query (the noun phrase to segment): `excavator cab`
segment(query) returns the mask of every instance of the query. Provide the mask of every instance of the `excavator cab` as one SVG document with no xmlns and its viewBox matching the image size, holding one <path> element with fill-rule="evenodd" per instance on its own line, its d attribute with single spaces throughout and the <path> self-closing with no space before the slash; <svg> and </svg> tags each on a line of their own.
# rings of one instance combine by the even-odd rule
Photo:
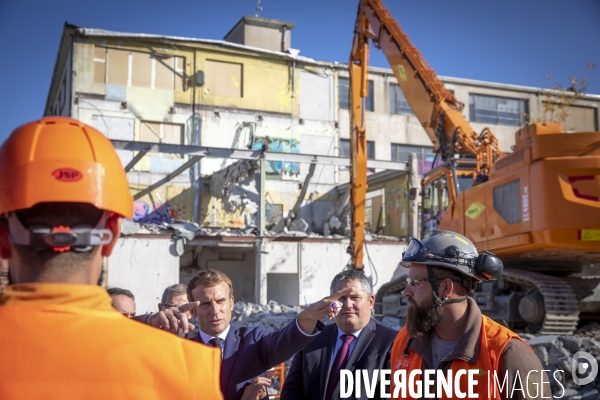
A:
<svg viewBox="0 0 600 400">
<path fill-rule="evenodd" d="M 423 204 L 422 209 L 422 239 L 427 237 L 437 230 L 448 208 L 450 201 L 448 186 L 449 181 L 452 182 L 451 177 L 450 168 L 446 167 L 439 167 L 423 180 L 422 199 Z"/>
<path fill-rule="evenodd" d="M 433 231 L 441 229 L 440 225 L 447 229 L 464 234 L 464 224 L 461 218 L 457 218 L 464 202 L 460 193 L 474 186 L 476 177 L 471 167 L 475 162 L 450 160 L 435 168 L 424 176 L 422 183 L 422 205 L 421 238 L 423 239 L 431 235 Z"/>
</svg>

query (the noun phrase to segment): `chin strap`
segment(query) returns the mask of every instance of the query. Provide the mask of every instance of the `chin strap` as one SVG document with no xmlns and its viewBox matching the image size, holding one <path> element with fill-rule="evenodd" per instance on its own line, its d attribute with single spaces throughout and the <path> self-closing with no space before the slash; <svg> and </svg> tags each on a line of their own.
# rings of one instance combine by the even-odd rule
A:
<svg viewBox="0 0 600 400">
<path fill-rule="evenodd" d="M 428 273 L 428 280 L 432 288 L 435 301 L 434 307 L 438 307 L 446 303 L 459 303 L 467 300 L 469 296 L 468 295 L 464 297 L 453 299 L 448 299 L 450 298 L 443 299 L 439 296 L 437 286 L 437 281 L 440 279 L 435 278 L 432 266 L 426 265 Z"/>
</svg>

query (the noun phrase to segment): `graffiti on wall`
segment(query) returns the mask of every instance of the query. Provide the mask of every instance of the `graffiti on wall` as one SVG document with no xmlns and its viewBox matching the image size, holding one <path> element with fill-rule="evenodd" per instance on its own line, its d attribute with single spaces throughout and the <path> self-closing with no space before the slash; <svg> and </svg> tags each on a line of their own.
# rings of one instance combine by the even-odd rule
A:
<svg viewBox="0 0 600 400">
<path fill-rule="evenodd" d="M 261 150 L 266 146 L 269 152 L 280 153 L 291 153 L 295 154 L 300 153 L 300 141 L 296 139 L 290 139 L 269 137 L 254 138 L 253 150 Z M 300 164 L 298 163 L 285 161 L 268 161 L 267 163 L 266 174 L 267 178 L 276 179 L 281 179 L 287 177 L 298 177 L 300 173 Z"/>
<path fill-rule="evenodd" d="M 134 210 L 133 221 L 143 223 L 164 223 L 162 222 L 170 223 L 173 219 L 182 220 L 186 218 L 186 207 L 182 204 L 176 204 L 173 206 L 169 203 L 164 203 L 156 200 L 151 206 L 148 202 L 142 200 L 134 201 Z"/>
</svg>

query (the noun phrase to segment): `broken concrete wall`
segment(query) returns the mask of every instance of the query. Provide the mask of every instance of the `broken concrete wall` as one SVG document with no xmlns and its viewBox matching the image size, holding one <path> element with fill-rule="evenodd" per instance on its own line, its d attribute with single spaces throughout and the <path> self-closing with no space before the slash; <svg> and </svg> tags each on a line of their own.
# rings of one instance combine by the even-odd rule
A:
<svg viewBox="0 0 600 400">
<path fill-rule="evenodd" d="M 203 181 L 208 182 L 208 190 L 204 190 L 202 197 L 203 212 L 201 216 L 201 226 L 240 228 L 259 225 L 257 219 L 259 210 L 260 196 L 257 186 L 259 162 L 249 160 L 241 160 L 213 174 L 209 177 L 205 177 Z"/>
<path fill-rule="evenodd" d="M 242 52 L 234 53 L 198 43 L 184 49 L 164 48 L 164 44 L 149 39 L 125 40 L 121 38 L 92 36 L 75 39 L 74 48 L 75 77 L 73 81 L 76 94 L 73 116 L 94 126 L 113 139 L 175 144 L 192 144 L 187 127 L 191 112 L 190 98 L 194 93 L 189 77 L 195 77 L 195 70 L 205 71 L 206 86 L 196 88 L 196 95 L 202 97 L 202 105 L 195 110 L 200 120 L 202 139 L 197 145 L 244 149 L 260 146 L 265 142 L 272 152 L 308 152 L 318 154 L 335 154 L 337 131 L 334 120 L 333 72 L 300 63 L 296 65 L 274 58 L 257 58 Z M 283 200 L 271 208 L 280 208 L 283 216 L 292 208 L 301 189 L 296 185 L 303 180 L 308 168 L 295 163 L 275 162 L 265 189 Z M 143 218 L 164 205 L 177 210 L 177 217 L 190 220 L 197 214 L 198 204 L 178 201 L 174 204 L 172 200 L 188 190 L 191 186 L 189 173 L 185 172 L 171 182 L 169 190 L 159 190 L 141 199 L 138 208 Z M 176 155 L 148 154 L 139 161 L 128 174 L 133 189 L 141 189 L 165 176 L 183 164 L 189 158 Z M 243 66 L 243 74 L 237 78 L 237 92 L 220 93 L 219 75 L 224 69 L 211 67 L 212 63 Z M 235 160 L 205 158 L 201 162 L 199 174 L 209 175 L 231 165 Z M 337 171 L 332 167 L 319 166 L 315 174 L 317 186 L 337 184 Z M 204 203 L 204 216 L 210 215 L 214 221 L 229 219 L 221 211 L 222 205 Z M 241 212 L 237 211 L 234 222 L 223 226 L 245 226 L 252 222 Z M 319 201 L 320 194 L 330 191 L 332 187 L 318 187 L 318 192 L 309 191 L 307 202 Z M 310 209 L 313 214 L 327 209 L 330 204 L 315 203 Z M 125 166 L 133 157 L 135 153 L 122 151 L 120 156 Z M 280 196 L 280 181 L 295 182 L 283 188 L 287 192 Z M 311 216 L 310 220 L 324 220 L 321 216 Z"/>
<path fill-rule="evenodd" d="M 157 311 L 157 305 L 160 301 L 160 297 L 166 287 L 179 282 L 180 263 L 179 257 L 174 250 L 174 243 L 170 236 L 150 237 L 124 237 L 120 238 L 113 251 L 111 256 L 107 258 L 105 265 L 105 287 L 119 287 L 131 290 L 135 297 L 137 314 L 153 311 Z"/>
</svg>

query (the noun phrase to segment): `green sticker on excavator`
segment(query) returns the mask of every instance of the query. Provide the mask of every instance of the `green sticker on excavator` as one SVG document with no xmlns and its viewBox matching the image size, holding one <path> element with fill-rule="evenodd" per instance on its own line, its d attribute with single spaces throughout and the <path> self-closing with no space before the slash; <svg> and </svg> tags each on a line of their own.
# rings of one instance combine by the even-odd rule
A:
<svg viewBox="0 0 600 400">
<path fill-rule="evenodd" d="M 403 65 L 399 65 L 397 66 L 399 75 L 401 80 L 406 81 L 407 81 L 407 78 L 405 70 Z"/>
<path fill-rule="evenodd" d="M 480 216 L 483 211 L 484 211 L 486 207 L 482 204 L 477 202 L 473 202 L 468 208 L 465 213 L 465 214 L 468 218 L 475 219 Z"/>
</svg>

